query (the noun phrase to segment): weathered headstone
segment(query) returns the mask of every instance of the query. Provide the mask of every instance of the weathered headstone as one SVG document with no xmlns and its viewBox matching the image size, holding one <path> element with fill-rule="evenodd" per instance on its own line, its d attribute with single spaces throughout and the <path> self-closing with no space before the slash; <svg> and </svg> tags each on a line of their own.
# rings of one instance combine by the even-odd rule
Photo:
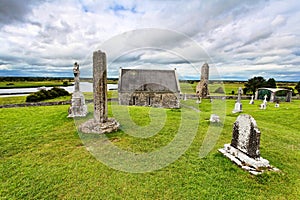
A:
<svg viewBox="0 0 300 200">
<path fill-rule="evenodd" d="M 68 112 L 69 113 L 68 117 L 70 118 L 77 117 L 84 117 L 87 115 L 88 111 L 87 106 L 85 103 L 85 99 L 83 94 L 80 90 L 79 83 L 80 85 L 80 81 L 79 76 L 80 76 L 79 63 L 78 65 L 76 61 L 73 68 L 74 78 L 74 91 L 72 95 L 71 104 L 71 105 Z"/>
<path fill-rule="evenodd" d="M 279 170 L 270 166 L 269 161 L 265 159 L 260 156 L 260 136 L 261 134 L 257 126 L 255 119 L 249 115 L 243 114 L 239 115 L 233 126 L 232 140 L 230 144 L 225 144 L 223 148 L 218 150 L 223 154 L 238 165 L 253 174 L 259 174 L 266 170 Z"/>
<path fill-rule="evenodd" d="M 254 104 L 254 94 L 253 96 L 252 94 L 251 99 L 249 103 L 250 104 Z"/>
<path fill-rule="evenodd" d="M 238 95 L 237 102 L 235 104 L 234 110 L 231 112 L 234 113 L 242 112 L 242 109 L 241 96 L 243 92 L 242 88 L 240 86 L 238 90 Z"/>
<path fill-rule="evenodd" d="M 112 118 L 108 118 L 107 103 L 107 73 L 106 54 L 98 50 L 93 53 L 93 76 L 94 84 L 93 82 L 94 104 L 94 118 L 82 124 L 79 128 L 79 130 L 85 133 L 99 133 L 97 134 L 105 133 L 109 133 L 115 131 L 119 128 L 119 124 L 116 120 Z"/>
</svg>

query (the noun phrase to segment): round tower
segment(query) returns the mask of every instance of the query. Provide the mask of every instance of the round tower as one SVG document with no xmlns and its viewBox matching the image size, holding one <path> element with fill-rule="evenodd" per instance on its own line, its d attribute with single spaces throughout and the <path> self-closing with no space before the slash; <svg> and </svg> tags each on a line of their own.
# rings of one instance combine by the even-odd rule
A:
<svg viewBox="0 0 300 200">
<path fill-rule="evenodd" d="M 208 80 L 209 78 L 209 65 L 206 63 L 204 63 L 201 69 L 201 80 Z"/>
</svg>

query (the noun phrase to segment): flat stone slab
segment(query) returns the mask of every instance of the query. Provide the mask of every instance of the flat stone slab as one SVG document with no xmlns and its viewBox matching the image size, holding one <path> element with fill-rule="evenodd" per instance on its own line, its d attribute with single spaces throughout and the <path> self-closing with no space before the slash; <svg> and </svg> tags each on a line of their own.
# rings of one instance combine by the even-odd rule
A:
<svg viewBox="0 0 300 200">
<path fill-rule="evenodd" d="M 91 119 L 85 122 L 79 126 L 79 131 L 80 131 L 84 133 L 92 133 L 99 134 L 110 133 L 118 130 L 118 129 L 120 125 L 116 120 L 112 118 L 107 118 L 109 119 L 105 122 L 101 123 L 94 122 L 96 121 L 93 119 Z"/>
<path fill-rule="evenodd" d="M 243 169 L 250 172 L 251 174 L 256 175 L 263 173 L 265 171 L 281 171 L 277 168 L 273 167 L 269 164 L 269 161 L 261 157 L 256 158 L 252 158 L 248 156 L 248 155 L 236 148 L 231 146 L 230 144 L 226 144 L 225 143 L 224 148 L 219 149 L 219 153 L 220 152 Z"/>
</svg>

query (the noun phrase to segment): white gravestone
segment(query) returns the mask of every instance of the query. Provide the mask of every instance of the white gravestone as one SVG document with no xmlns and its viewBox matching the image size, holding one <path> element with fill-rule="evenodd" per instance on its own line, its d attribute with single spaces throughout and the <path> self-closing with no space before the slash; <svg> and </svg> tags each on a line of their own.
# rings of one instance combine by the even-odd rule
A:
<svg viewBox="0 0 300 200">
<path fill-rule="evenodd" d="M 234 110 L 231 112 L 234 113 L 242 112 L 242 109 L 241 96 L 243 92 L 242 88 L 240 86 L 238 90 L 238 95 L 237 102 L 235 104 Z"/>
<path fill-rule="evenodd" d="M 251 99 L 249 103 L 250 104 L 254 104 L 254 94 L 253 96 L 252 94 Z"/>
<path fill-rule="evenodd" d="M 265 94 L 264 99 L 262 104 L 260 104 L 260 109 L 264 109 L 265 110 L 267 106 L 267 94 L 266 96 Z"/>
<path fill-rule="evenodd" d="M 220 117 L 219 116 L 215 114 L 211 114 L 210 119 L 209 121 L 213 123 L 220 123 Z"/>
</svg>

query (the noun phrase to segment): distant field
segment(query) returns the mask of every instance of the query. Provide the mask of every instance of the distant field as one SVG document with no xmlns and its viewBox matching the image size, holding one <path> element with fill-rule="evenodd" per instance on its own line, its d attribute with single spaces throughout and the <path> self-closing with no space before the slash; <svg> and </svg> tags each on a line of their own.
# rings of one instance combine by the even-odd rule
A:
<svg viewBox="0 0 300 200">
<path fill-rule="evenodd" d="M 65 85 L 63 81 L 17 81 L 15 82 L 0 82 L 0 89 L 7 88 L 19 88 L 36 87 L 40 87 L 45 86 L 49 87 L 60 86 L 66 86 L 66 82 L 68 85 L 71 85 L 71 82 L 67 82 L 66 81 Z"/>
</svg>

